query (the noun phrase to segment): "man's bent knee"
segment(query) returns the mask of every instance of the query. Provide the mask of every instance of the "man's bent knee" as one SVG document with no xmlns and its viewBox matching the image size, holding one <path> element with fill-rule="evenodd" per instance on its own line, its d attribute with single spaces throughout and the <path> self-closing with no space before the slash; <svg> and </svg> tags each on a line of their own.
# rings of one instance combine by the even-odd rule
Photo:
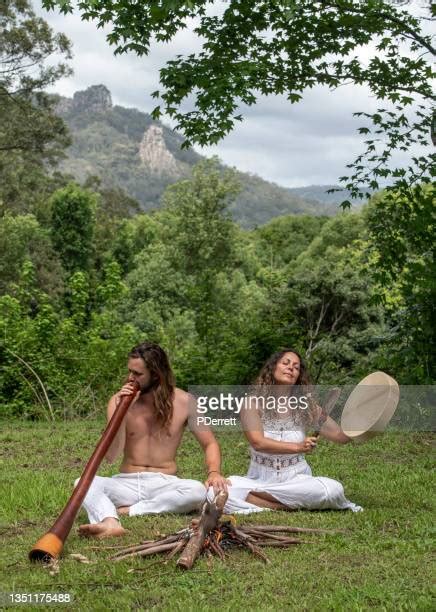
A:
<svg viewBox="0 0 436 612">
<path fill-rule="evenodd" d="M 207 492 L 205 486 L 200 482 L 193 480 L 189 481 L 189 485 L 186 490 L 185 494 L 192 502 L 193 506 L 198 506 L 206 500 L 206 496 Z"/>
<path fill-rule="evenodd" d="M 95 476 L 93 480 L 91 482 L 88 489 L 88 493 L 91 488 L 104 483 L 105 479 L 105 477 L 97 476 Z M 74 481 L 74 488 L 76 488 L 81 479 L 81 476 Z"/>
</svg>

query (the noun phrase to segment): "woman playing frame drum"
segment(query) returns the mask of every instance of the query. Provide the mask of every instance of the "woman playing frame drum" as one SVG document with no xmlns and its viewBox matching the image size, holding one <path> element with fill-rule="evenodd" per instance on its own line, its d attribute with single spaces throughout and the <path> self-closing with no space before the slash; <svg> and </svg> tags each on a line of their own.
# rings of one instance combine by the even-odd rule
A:
<svg viewBox="0 0 436 612">
<path fill-rule="evenodd" d="M 246 514 L 271 509 L 295 510 L 300 509 L 316 510 L 327 509 L 361 511 L 361 507 L 346 499 L 342 484 L 330 478 L 313 476 L 305 456 L 316 447 L 317 437 L 306 436 L 307 428 L 319 428 L 322 436 L 331 441 L 342 444 L 351 441 L 332 419 L 323 415 L 319 406 L 308 397 L 306 391 L 309 381 L 305 366 L 299 354 L 292 349 L 285 349 L 272 355 L 263 367 L 257 379 L 253 392 L 247 399 L 241 414 L 241 423 L 250 445 L 251 462 L 246 476 L 230 476 L 229 496 L 224 511 L 228 513 L 239 513 Z"/>
</svg>

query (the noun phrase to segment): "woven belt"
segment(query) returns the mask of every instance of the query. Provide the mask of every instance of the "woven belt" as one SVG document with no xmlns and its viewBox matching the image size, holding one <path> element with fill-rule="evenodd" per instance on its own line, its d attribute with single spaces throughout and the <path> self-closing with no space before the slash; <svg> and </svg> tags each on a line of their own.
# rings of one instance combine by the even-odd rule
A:
<svg viewBox="0 0 436 612">
<path fill-rule="evenodd" d="M 252 453 L 251 457 L 254 462 L 262 466 L 274 469 L 279 470 L 289 467 L 303 461 L 304 457 L 301 455 L 296 455 L 288 457 L 282 458 L 272 456 L 268 456 L 262 455 L 256 453 Z"/>
</svg>

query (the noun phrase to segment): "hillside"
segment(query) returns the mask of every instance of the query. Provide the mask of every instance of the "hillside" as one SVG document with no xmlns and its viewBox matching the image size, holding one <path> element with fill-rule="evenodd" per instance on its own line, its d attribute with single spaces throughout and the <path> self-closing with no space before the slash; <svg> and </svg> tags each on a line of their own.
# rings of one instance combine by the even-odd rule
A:
<svg viewBox="0 0 436 612">
<path fill-rule="evenodd" d="M 202 157 L 193 150 L 181 149 L 183 137 L 149 115 L 136 109 L 113 105 L 110 92 L 104 85 L 97 85 L 75 93 L 72 99 L 59 97 L 57 111 L 70 128 L 74 144 L 67 151 L 68 157 L 61 165 L 62 170 L 71 174 L 81 182 L 91 175 L 98 175 L 106 187 L 120 187 L 139 202 L 143 211 L 158 208 L 163 191 L 170 184 L 189 174 L 192 166 Z M 337 212 L 337 203 L 341 198 L 326 202 L 317 200 L 313 195 L 303 196 L 297 191 L 284 188 L 247 173 L 238 173 L 243 188 L 232 208 L 233 217 L 244 227 L 253 227 L 262 224 L 279 215 L 296 214 L 332 215 Z"/>
<path fill-rule="evenodd" d="M 332 204 L 334 205 L 339 203 L 339 202 L 348 198 L 347 193 L 339 192 L 327 193 L 327 190 L 334 188 L 338 188 L 338 185 L 311 185 L 307 186 L 294 188 L 289 188 L 289 191 L 293 194 L 305 200 L 316 201 L 320 203 Z"/>
</svg>

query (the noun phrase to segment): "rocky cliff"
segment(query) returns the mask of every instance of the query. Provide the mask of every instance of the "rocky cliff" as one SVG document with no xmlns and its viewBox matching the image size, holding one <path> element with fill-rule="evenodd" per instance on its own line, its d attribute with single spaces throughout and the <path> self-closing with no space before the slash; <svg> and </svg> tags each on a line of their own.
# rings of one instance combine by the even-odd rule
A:
<svg viewBox="0 0 436 612">
<path fill-rule="evenodd" d="M 172 153 L 168 150 L 163 133 L 163 127 L 152 123 L 145 132 L 139 147 L 139 157 L 146 168 L 152 173 L 160 175 L 165 174 L 176 177 L 182 174 L 181 162 L 177 161 Z"/>
</svg>

